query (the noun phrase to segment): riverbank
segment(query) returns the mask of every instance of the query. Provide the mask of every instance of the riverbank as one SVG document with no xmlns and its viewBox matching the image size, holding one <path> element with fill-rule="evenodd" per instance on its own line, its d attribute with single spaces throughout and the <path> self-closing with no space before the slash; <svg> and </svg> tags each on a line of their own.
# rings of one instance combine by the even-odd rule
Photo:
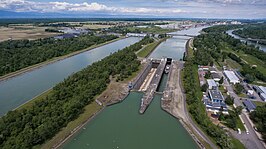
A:
<svg viewBox="0 0 266 149">
<path fill-rule="evenodd" d="M 7 80 L 14 77 L 21 75 L 21 74 L 29 72 L 42 67 L 65 59 L 76 55 L 87 51 L 92 50 L 99 47 L 106 45 L 110 43 L 118 41 L 127 37 L 121 37 L 119 38 L 96 45 L 94 45 L 85 49 L 78 51 L 62 56 L 53 58 L 44 62 L 39 63 L 22 69 L 14 72 L 12 72 L 3 76 L 0 76 L 0 82 L 3 81 Z"/>
</svg>

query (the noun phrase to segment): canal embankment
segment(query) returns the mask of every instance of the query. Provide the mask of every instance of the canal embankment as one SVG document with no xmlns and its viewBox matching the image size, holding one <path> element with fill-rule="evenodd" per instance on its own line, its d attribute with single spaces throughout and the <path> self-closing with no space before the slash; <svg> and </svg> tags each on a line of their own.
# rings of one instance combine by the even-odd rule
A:
<svg viewBox="0 0 266 149">
<path fill-rule="evenodd" d="M 7 75 L 0 76 L 0 81 L 4 81 L 11 78 L 15 77 L 24 73 L 30 72 L 31 71 L 42 67 L 65 59 L 76 55 L 93 49 L 109 44 L 113 42 L 118 41 L 127 37 L 121 37 L 110 41 L 96 45 L 94 45 L 82 50 L 73 52 L 69 54 L 62 56 L 53 58 L 44 62 L 39 63 L 25 68 L 21 69 L 17 71 L 6 74 Z"/>
</svg>

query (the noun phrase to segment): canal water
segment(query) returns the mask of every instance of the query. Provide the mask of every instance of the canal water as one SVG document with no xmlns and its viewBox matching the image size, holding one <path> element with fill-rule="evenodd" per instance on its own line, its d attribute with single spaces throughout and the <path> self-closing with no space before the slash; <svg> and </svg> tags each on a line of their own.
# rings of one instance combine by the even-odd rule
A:
<svg viewBox="0 0 266 149">
<path fill-rule="evenodd" d="M 254 46 L 258 47 L 256 46 L 261 47 L 259 48 L 265 52 L 266 52 L 266 45 L 260 44 L 254 41 L 251 41 L 245 38 L 243 38 L 239 36 L 232 33 L 234 30 L 228 30 L 226 33 L 231 36 L 242 41 L 243 42 L 247 42 L 247 44 L 252 45 L 256 45 Z"/>
<path fill-rule="evenodd" d="M 129 38 L 123 39 L 94 49 L 74 56 L 45 66 L 23 74 L 5 81 L 0 82 L 0 116 L 4 115 L 8 111 L 13 109 L 28 101 L 34 97 L 54 86 L 56 84 L 60 82 L 65 78 L 73 73 L 78 71 L 95 62 L 109 55 L 113 52 L 117 51 L 137 42 L 142 39 L 135 37 L 131 37 Z"/>
<path fill-rule="evenodd" d="M 189 35 L 189 36 L 175 36 L 171 38 L 170 38 L 163 42 L 150 54 L 149 58 L 153 58 L 160 59 L 165 57 L 169 57 L 175 60 L 179 60 L 183 58 L 183 53 L 185 52 L 185 48 L 186 42 L 192 37 L 188 37 L 191 36 L 196 36 L 200 34 L 199 32 L 204 28 L 206 28 L 206 26 L 204 26 L 202 27 L 192 28 L 190 29 L 173 32 L 171 33 L 174 34 L 185 35 Z"/>
<path fill-rule="evenodd" d="M 112 106 L 105 109 L 90 122 L 83 127 L 79 132 L 64 144 L 61 148 L 70 149 L 78 148 L 79 149 L 87 148 L 92 149 L 173 149 L 177 148 L 188 149 L 194 149 L 198 147 L 191 137 L 178 121 L 160 108 L 160 103 L 161 95 L 156 95 L 154 99 L 151 104 L 143 115 L 138 114 L 139 111 L 140 101 L 143 95 L 143 93 L 131 92 L 127 98 L 121 103 Z"/>
</svg>

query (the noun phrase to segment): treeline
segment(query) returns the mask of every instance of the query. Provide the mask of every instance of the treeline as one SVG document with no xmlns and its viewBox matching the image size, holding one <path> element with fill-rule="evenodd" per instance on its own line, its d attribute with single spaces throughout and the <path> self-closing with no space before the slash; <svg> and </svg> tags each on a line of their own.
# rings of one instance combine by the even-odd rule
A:
<svg viewBox="0 0 266 149">
<path fill-rule="evenodd" d="M 216 143 L 219 147 L 224 148 L 234 148 L 234 146 L 231 140 L 230 136 L 227 135 L 223 129 L 222 129 L 218 126 L 212 123 L 207 115 L 204 104 L 201 102 L 202 94 L 200 88 L 199 82 L 195 80 L 198 80 L 197 69 L 197 59 L 198 58 L 194 57 L 192 58 L 187 60 L 185 64 L 183 80 L 183 83 L 186 95 L 186 99 L 188 106 L 189 111 L 195 120 L 200 126 Z"/>
<path fill-rule="evenodd" d="M 90 47 L 90 46 L 95 45 L 109 41 L 117 38 L 117 36 L 109 35 L 98 37 L 100 36 L 88 35 L 83 35 L 76 38 L 69 38 L 58 40 L 53 39 L 55 38 L 49 38 L 34 40 L 15 40 L 5 41 L 0 43 L 0 76 L 16 71 L 29 66 L 43 62 L 52 58 L 61 56 Z"/>
<path fill-rule="evenodd" d="M 261 132 L 263 138 L 265 143 L 266 143 L 266 124 L 265 126 L 266 122 L 266 104 L 263 106 L 258 106 L 252 113 L 251 111 L 250 117 L 255 123 L 256 124 L 256 128 L 257 128 L 259 132 Z"/>
<path fill-rule="evenodd" d="M 240 29 L 233 31 L 233 33 L 240 36 L 244 38 L 260 39 L 266 39 L 266 24 L 257 24 L 255 25 L 247 25 L 249 26 L 242 28 L 244 29 Z"/>
<path fill-rule="evenodd" d="M 50 139 L 62 128 L 66 126 L 71 121 L 77 118 L 83 111 L 85 106 L 94 100 L 95 96 L 98 95 L 106 89 L 110 81 L 110 76 L 123 78 L 127 78 L 131 73 L 138 70 L 140 63 L 137 59 L 137 57 L 134 52 L 140 49 L 142 45 L 148 44 L 151 40 L 149 37 L 145 37 L 144 39 L 135 44 L 116 52 L 100 61 L 94 63 L 81 71 L 74 74 L 55 86 L 49 95 L 42 99 L 37 101 L 30 107 L 19 110 L 11 111 L 1 118 L 0 119 L 0 148 L 7 149 L 14 149 L 31 148 L 37 145 L 39 145 Z"/>
<path fill-rule="evenodd" d="M 208 34 L 202 34 L 198 36 L 195 38 L 193 43 L 196 49 L 195 54 L 196 59 L 195 63 L 199 65 L 207 65 L 215 61 L 219 62 L 220 61 L 224 61 L 225 58 L 228 57 L 239 63 L 242 67 L 242 71 L 241 72 L 248 82 L 251 82 L 255 80 L 255 78 L 262 81 L 266 81 L 266 76 L 256 68 L 252 68 L 251 66 L 247 64 L 239 57 L 235 54 L 233 53 L 229 53 L 225 52 L 227 48 L 231 49 L 237 53 L 237 52 L 242 51 L 247 54 L 251 55 L 261 60 L 266 64 L 266 52 L 263 51 L 258 49 L 251 45 L 247 45 L 239 40 L 232 37 L 224 32 L 228 29 L 236 28 L 233 26 L 214 26 L 203 30 Z"/>
</svg>

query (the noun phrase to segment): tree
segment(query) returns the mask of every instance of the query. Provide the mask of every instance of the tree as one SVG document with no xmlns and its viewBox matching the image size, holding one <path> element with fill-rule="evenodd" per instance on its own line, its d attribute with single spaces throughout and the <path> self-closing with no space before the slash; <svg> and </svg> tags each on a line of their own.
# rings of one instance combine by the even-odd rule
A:
<svg viewBox="0 0 266 149">
<path fill-rule="evenodd" d="M 222 76 L 220 80 L 219 79 L 219 84 L 223 84 L 224 80 L 224 78 Z"/>
<path fill-rule="evenodd" d="M 236 93 L 237 94 L 241 94 L 243 92 L 244 88 L 240 83 L 238 83 L 234 85 L 234 89 Z"/>
<path fill-rule="evenodd" d="M 233 105 L 234 103 L 234 98 L 232 98 L 229 96 L 227 96 L 225 100 L 225 103 L 228 105 Z"/>
<path fill-rule="evenodd" d="M 205 75 L 204 77 L 207 79 L 210 79 L 211 75 L 210 71 L 208 71 Z"/>
<path fill-rule="evenodd" d="M 236 115 L 241 115 L 243 108 L 242 106 L 236 106 L 238 107 L 234 108 L 234 111 Z"/>
<path fill-rule="evenodd" d="M 207 84 L 203 84 L 201 87 L 201 91 L 204 92 L 206 92 L 208 88 L 208 85 Z"/>
</svg>

